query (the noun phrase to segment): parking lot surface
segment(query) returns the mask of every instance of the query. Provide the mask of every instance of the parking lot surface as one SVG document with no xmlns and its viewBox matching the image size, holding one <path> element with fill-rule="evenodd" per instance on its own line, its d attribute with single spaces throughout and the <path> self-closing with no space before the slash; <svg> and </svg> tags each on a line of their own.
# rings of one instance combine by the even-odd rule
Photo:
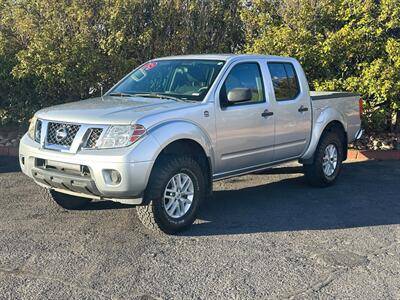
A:
<svg viewBox="0 0 400 300">
<path fill-rule="evenodd" d="M 93 202 L 87 209 L 79 211 L 64 211 L 40 198 L 40 188 L 31 180 L 19 172 L 15 160 L 2 157 L 0 161 L 0 298 L 25 299 L 227 299 L 263 299 L 276 298 L 400 299 L 400 161 L 380 162 L 346 163 L 337 185 L 324 189 L 312 188 L 306 185 L 300 168 L 296 166 L 281 167 L 259 174 L 254 174 L 214 183 L 214 197 L 203 204 L 198 220 L 191 229 L 177 236 L 155 235 L 140 226 L 133 208 L 110 202 Z"/>
</svg>

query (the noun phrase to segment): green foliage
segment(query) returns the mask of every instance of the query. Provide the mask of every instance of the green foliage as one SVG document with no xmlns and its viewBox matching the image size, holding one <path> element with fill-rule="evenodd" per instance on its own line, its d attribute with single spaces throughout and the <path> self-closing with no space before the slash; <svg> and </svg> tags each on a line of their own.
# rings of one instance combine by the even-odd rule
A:
<svg viewBox="0 0 400 300">
<path fill-rule="evenodd" d="M 23 122 L 30 118 L 33 112 L 42 107 L 89 97 L 89 89 L 102 83 L 106 89 L 139 63 L 155 57 L 190 53 L 253 52 L 267 54 L 292 56 L 298 59 L 304 67 L 312 88 L 320 90 L 344 90 L 358 92 L 368 101 L 365 105 L 368 128 L 386 130 L 400 128 L 400 0 L 246 0 L 144 0 L 95 0 L 0 0 L 0 124 Z"/>
<path fill-rule="evenodd" d="M 400 105 L 400 0 L 384 0 L 380 1 L 368 0 L 294 0 L 270 1 L 254 0 L 251 5 L 242 11 L 242 18 L 246 25 L 246 41 L 245 52 L 267 53 L 271 54 L 292 56 L 298 59 L 303 65 L 312 87 L 321 90 L 345 90 L 361 93 L 366 101 L 368 127 L 383 129 L 394 129 L 396 121 L 400 130 L 399 110 Z M 374 123 L 382 119 L 383 114 L 386 118 L 383 126 L 381 121 Z"/>
<path fill-rule="evenodd" d="M 244 37 L 240 20 L 237 16 L 240 6 L 238 2 L 233 0 L 205 1 L 185 0 L 118 0 L 114 1 L 64 0 L 55 1 L 47 0 L 0 0 L 0 123 L 24 122 L 39 108 L 68 101 L 77 100 L 88 97 L 90 88 L 102 83 L 105 88 L 109 87 L 130 70 L 142 62 L 155 57 L 177 54 L 217 52 L 234 52 Z"/>
</svg>

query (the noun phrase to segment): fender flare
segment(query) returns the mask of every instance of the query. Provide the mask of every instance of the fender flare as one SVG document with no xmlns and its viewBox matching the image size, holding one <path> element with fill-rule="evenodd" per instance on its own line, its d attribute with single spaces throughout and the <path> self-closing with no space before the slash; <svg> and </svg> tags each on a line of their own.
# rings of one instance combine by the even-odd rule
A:
<svg viewBox="0 0 400 300">
<path fill-rule="evenodd" d="M 170 121 L 160 123 L 153 127 L 149 128 L 148 133 L 158 142 L 159 146 L 157 150 L 153 154 L 153 160 L 155 161 L 162 151 L 170 144 L 178 140 L 186 139 L 191 140 L 198 143 L 203 149 L 211 164 L 212 169 L 214 165 L 214 153 L 211 139 L 204 129 L 197 124 L 189 121 L 183 120 L 172 120 Z"/>
<path fill-rule="evenodd" d="M 314 123 L 311 136 L 310 142 L 308 148 L 302 156 L 300 160 L 304 162 L 304 161 L 308 161 L 313 158 L 316 149 L 323 133 L 329 124 L 333 122 L 339 122 L 343 127 L 347 134 L 347 125 L 346 120 L 343 114 L 333 108 L 329 107 L 322 111 L 318 118 Z"/>
</svg>

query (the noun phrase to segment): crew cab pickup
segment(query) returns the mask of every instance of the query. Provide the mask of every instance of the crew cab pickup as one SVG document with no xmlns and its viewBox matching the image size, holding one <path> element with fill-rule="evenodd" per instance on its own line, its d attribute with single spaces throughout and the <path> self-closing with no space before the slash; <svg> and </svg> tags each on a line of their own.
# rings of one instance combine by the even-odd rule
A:
<svg viewBox="0 0 400 300">
<path fill-rule="evenodd" d="M 140 65 L 100 97 L 46 108 L 37 112 L 32 119 L 29 129 L 20 142 L 19 158 L 22 171 L 43 187 L 44 195 L 65 209 L 80 209 L 91 201 L 104 199 L 136 205 L 137 217 L 149 228 L 171 234 L 187 228 L 194 222 L 199 206 L 204 198 L 211 196 L 213 181 L 257 171 L 288 161 L 298 161 L 304 165 L 305 176 L 312 185 L 324 187 L 334 183 L 347 156 L 347 144 L 361 136 L 360 115 L 360 95 L 340 92 L 310 92 L 306 77 L 299 62 L 293 58 L 257 55 L 191 55 L 155 59 Z"/>
</svg>

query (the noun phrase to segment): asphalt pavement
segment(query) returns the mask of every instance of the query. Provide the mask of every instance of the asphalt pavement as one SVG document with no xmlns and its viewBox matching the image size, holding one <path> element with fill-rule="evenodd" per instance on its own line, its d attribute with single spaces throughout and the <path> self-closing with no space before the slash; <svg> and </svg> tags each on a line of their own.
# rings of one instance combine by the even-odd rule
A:
<svg viewBox="0 0 400 300">
<path fill-rule="evenodd" d="M 0 157 L 0 299 L 242 299 L 334 299 L 400 299 L 400 161 L 346 163 L 336 186 L 322 189 L 308 187 L 299 167 L 290 165 L 259 174 L 253 174 L 214 183 L 214 198 L 203 203 L 198 219 L 191 229 L 177 236 L 155 235 L 141 226 L 132 207 L 106 201 L 92 203 L 83 211 L 63 211 L 40 197 L 40 188 L 30 179 L 19 172 L 15 159 Z"/>
</svg>

